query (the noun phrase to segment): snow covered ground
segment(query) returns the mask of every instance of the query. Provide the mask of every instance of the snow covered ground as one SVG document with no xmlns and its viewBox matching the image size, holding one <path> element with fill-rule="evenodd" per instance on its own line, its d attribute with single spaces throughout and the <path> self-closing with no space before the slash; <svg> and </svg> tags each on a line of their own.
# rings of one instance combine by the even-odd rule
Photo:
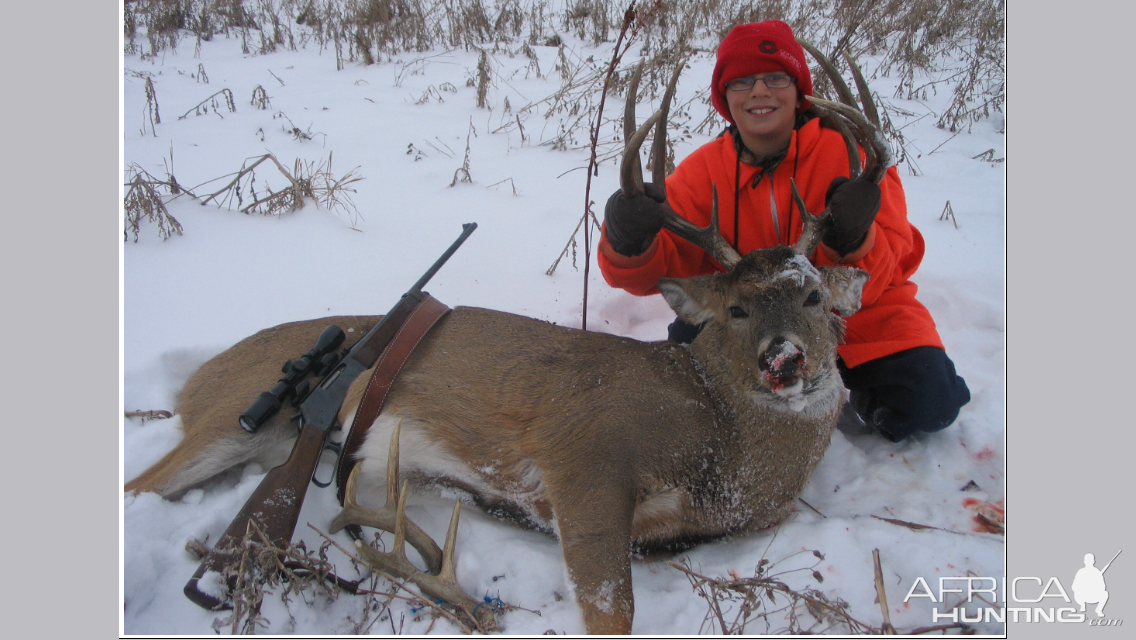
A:
<svg viewBox="0 0 1136 640">
<path fill-rule="evenodd" d="M 234 172 L 248 158 L 272 152 L 289 168 L 296 158 L 317 162 L 332 157 L 337 176 L 358 166 L 357 218 L 313 205 L 277 217 L 249 216 L 180 198 L 168 206 L 185 232 L 162 242 L 154 225 L 143 224 L 138 241 L 124 244 L 124 408 L 173 410 L 176 393 L 189 374 L 206 359 L 260 329 L 300 318 L 385 312 L 471 221 L 480 228 L 426 288 L 446 304 L 487 307 L 579 327 L 584 253 L 563 259 L 553 276 L 544 275 L 574 231 L 583 209 L 587 150 L 554 150 L 540 143 L 556 137 L 562 116 L 545 119 L 543 107 L 520 112 L 560 89 L 554 47 L 536 47 L 540 76 L 524 56 L 497 52 L 488 110 L 475 107 L 477 52 L 439 50 L 336 71 L 335 53 L 315 48 L 260 56 L 242 54 L 240 40 L 218 37 L 195 52 L 191 41 L 152 60 L 126 56 L 124 75 L 125 159 L 160 177 L 170 171 L 187 187 Z M 917 577 L 1004 575 L 1004 538 L 980 529 L 978 511 L 1004 507 L 1004 165 L 974 158 L 986 151 L 1005 157 L 1000 115 L 956 136 L 932 126 L 950 91 L 942 90 L 925 103 L 891 99 L 893 80 L 872 80 L 876 92 L 914 115 L 904 131 L 918 175 L 901 165 L 911 220 L 927 239 L 926 257 L 914 281 L 973 397 L 951 428 L 893 444 L 871 435 L 849 437 L 838 432 L 792 516 L 774 530 L 698 547 L 682 556 L 704 576 L 751 575 L 760 558 L 769 558 L 794 589 L 814 588 L 848 603 L 853 617 L 878 627 L 883 622 L 873 586 L 872 550 L 879 548 L 893 625 L 904 631 L 933 624 L 927 599 L 902 600 Z M 267 470 L 251 467 L 226 482 L 170 503 L 152 494 L 123 496 L 125 632 L 129 634 L 207 634 L 218 617 L 191 604 L 180 591 L 199 563 L 182 548 L 189 537 L 216 539 Z M 556 541 L 464 509 L 458 540 L 458 579 L 468 593 L 498 597 L 520 608 L 500 620 L 506 634 L 582 633 Z M 706 607 L 683 574 L 662 562 L 636 562 L 633 571 L 637 634 L 713 633 Z M 673 315 L 660 297 L 640 298 L 608 288 L 592 264 L 587 328 L 647 340 L 662 339 Z M 265 599 L 269 633 L 350 634 L 362 616 L 363 599 L 344 595 L 334 602 Z M 125 420 L 122 477 L 132 479 L 179 442 L 179 417 L 162 421 Z M 371 633 L 454 633 L 455 627 L 396 602 Z M 313 549 L 322 539 L 304 523 L 324 529 L 338 508 L 331 490 L 310 490 L 297 533 Z M 441 540 L 451 506 L 426 500 L 410 509 L 410 517 Z M 714 59 L 693 58 L 678 87 L 681 104 L 707 83 Z M 597 209 L 617 186 L 616 165 L 603 163 L 591 189 Z M 235 113 L 224 106 L 196 116 L 192 107 L 224 87 L 235 97 Z M 568 53 L 577 59 L 609 60 L 610 44 L 595 48 L 569 40 Z M 151 135 L 144 90 L 147 77 L 153 84 L 162 117 Z M 451 187 L 468 143 L 470 182 Z M 679 160 L 710 138 L 695 134 L 675 149 Z M 261 111 L 248 103 L 258 84 L 266 90 L 272 106 Z M 610 97 L 605 111 L 611 118 L 622 111 L 622 100 Z M 280 189 L 283 180 L 266 169 L 259 178 Z M 689 117 L 700 122 L 707 107 L 695 101 Z M 949 199 L 957 225 L 939 219 Z M 982 633 L 1001 633 L 1002 624 L 977 624 Z M 934 527 L 913 530 L 884 518 Z M 311 136 L 304 141 L 286 130 L 295 127 Z"/>
</svg>

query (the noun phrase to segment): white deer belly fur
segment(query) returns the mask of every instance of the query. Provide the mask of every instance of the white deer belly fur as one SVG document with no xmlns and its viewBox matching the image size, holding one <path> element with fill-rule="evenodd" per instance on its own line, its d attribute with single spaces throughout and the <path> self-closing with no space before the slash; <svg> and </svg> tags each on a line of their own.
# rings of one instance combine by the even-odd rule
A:
<svg viewBox="0 0 1136 640">
<path fill-rule="evenodd" d="M 362 460 L 359 481 L 359 498 L 362 505 L 371 506 L 385 494 L 386 469 L 389 456 L 391 433 L 397 424 L 402 421 L 399 446 L 399 468 L 401 476 L 425 479 L 425 487 L 440 493 L 443 498 L 460 500 L 466 503 L 474 503 L 474 496 L 462 490 L 454 488 L 454 484 L 463 485 L 484 498 L 491 498 L 511 504 L 524 510 L 532 522 L 543 529 L 555 531 L 555 523 L 540 515 L 535 506 L 538 501 L 547 501 L 547 494 L 540 468 L 532 460 L 523 461 L 523 468 L 513 470 L 522 480 L 513 487 L 503 487 L 491 483 L 497 470 L 492 464 L 474 469 L 465 461 L 453 454 L 441 443 L 429 436 L 429 426 L 412 416 L 381 415 L 370 428 L 357 456 Z"/>
</svg>

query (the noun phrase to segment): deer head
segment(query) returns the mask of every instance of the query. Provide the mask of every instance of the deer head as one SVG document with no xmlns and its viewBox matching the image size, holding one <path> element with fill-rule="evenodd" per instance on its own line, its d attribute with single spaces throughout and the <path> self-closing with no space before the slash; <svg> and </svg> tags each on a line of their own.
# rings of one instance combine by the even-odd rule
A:
<svg viewBox="0 0 1136 640">
<path fill-rule="evenodd" d="M 743 257 L 719 234 L 716 185 L 712 185 L 713 202 L 709 227 L 698 227 L 666 206 L 664 228 L 708 252 L 724 267 L 727 273 L 682 279 L 661 278 L 656 286 L 681 320 L 704 327 L 691 347 L 702 362 L 716 362 L 726 373 L 722 379 L 753 388 L 739 390 L 756 398 L 774 396 L 782 398 L 795 410 L 805 409 L 811 386 L 829 379 L 844 326 L 842 317 L 857 312 L 867 273 L 856 268 L 813 266 L 809 260 L 819 243 L 829 211 L 813 216 L 808 210 L 793 183 L 793 194 L 803 219 L 803 230 L 796 244 L 753 251 Z M 636 92 L 642 64 L 638 66 L 629 84 L 624 123 L 625 149 L 620 174 L 621 189 L 628 198 L 644 193 L 638 152 L 649 131 L 654 128 L 652 175 L 655 184 L 663 184 L 666 132 L 665 118 L 679 73 L 672 75 L 660 109 L 636 130 L 634 125 Z M 876 127 L 854 107 L 810 97 L 813 111 L 828 126 L 842 132 L 848 145 L 851 173 L 879 183 L 887 167 L 889 152 Z M 822 60 L 822 66 L 831 73 L 841 95 L 851 103 L 851 94 L 830 63 L 809 44 L 805 48 Z M 853 61 L 849 59 L 869 113 L 876 113 L 869 94 Z M 865 146 L 867 162 L 861 170 L 857 142 Z M 753 354 L 750 358 L 731 357 L 737 353 Z"/>
</svg>

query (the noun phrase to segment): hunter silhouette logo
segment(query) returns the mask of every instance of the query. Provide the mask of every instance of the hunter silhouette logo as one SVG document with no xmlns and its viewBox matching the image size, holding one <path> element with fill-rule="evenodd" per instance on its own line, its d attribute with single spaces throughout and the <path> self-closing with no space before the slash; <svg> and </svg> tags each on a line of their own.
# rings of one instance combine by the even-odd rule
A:
<svg viewBox="0 0 1136 640">
<path fill-rule="evenodd" d="M 1104 579 L 1104 573 L 1120 553 L 1120 550 L 1102 570 L 1095 567 L 1095 555 L 1090 553 L 1084 555 L 1084 567 L 1077 572 L 1072 583 L 1072 588 L 1074 599 L 1079 606 L 1081 612 L 1085 612 L 1087 603 L 1097 604 L 1095 611 L 1098 617 L 1104 617 L 1103 609 L 1109 597 Z"/>
</svg>

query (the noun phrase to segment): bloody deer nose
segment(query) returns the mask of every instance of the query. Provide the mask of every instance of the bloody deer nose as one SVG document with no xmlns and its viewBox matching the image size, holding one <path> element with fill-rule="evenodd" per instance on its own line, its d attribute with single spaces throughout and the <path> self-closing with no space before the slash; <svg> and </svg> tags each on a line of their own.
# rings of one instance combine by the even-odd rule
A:
<svg viewBox="0 0 1136 640">
<path fill-rule="evenodd" d="M 769 347 L 761 356 L 759 366 L 764 375 L 773 382 L 784 384 L 792 384 L 805 363 L 805 355 L 791 342 L 783 338 L 775 338 Z"/>
</svg>

